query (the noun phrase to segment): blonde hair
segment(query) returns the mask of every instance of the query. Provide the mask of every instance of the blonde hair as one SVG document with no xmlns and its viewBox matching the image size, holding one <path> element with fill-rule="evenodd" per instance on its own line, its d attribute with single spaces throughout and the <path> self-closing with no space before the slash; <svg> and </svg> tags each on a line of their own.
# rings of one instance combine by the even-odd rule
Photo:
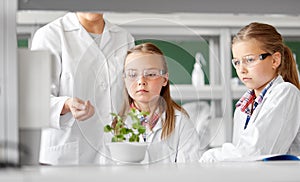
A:
<svg viewBox="0 0 300 182">
<path fill-rule="evenodd" d="M 165 120 L 162 120 L 162 134 L 160 138 L 165 139 L 171 135 L 175 128 L 175 109 L 180 111 L 186 115 L 187 116 L 188 116 L 187 112 L 179 105 L 174 101 L 172 100 L 170 92 L 170 83 L 168 79 L 167 84 L 167 85 L 162 88 L 160 94 L 160 98 L 158 102 L 158 107 L 161 114 L 165 111 Z M 168 69 L 166 61 L 164 57 L 163 53 L 158 47 L 151 43 L 145 43 L 138 45 L 128 51 L 126 57 L 132 53 L 141 53 L 152 54 L 161 55 L 163 63 L 163 67 L 166 73 L 168 73 Z M 123 105 L 119 114 L 120 116 L 124 116 L 129 110 L 131 105 L 134 101 L 129 95 L 126 88 L 124 86 L 124 96 L 125 96 L 124 100 Z"/>
<path fill-rule="evenodd" d="M 268 24 L 259 23 L 257 22 L 253 22 L 246 26 L 241 29 L 233 39 L 232 45 L 240 41 L 246 41 L 244 40 L 254 39 L 260 42 L 261 48 L 262 49 L 271 54 L 277 52 L 281 53 L 281 63 L 277 70 L 278 74 L 280 74 L 286 82 L 289 82 L 295 85 L 300 90 L 300 85 L 297 71 L 296 62 L 289 47 L 288 47 L 283 43 L 283 39 L 281 35 L 277 32 L 276 28 Z"/>
</svg>

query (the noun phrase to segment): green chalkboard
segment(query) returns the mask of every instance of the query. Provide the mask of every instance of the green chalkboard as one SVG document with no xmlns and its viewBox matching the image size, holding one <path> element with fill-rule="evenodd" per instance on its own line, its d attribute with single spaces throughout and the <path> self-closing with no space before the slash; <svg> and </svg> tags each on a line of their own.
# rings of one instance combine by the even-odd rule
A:
<svg viewBox="0 0 300 182">
<path fill-rule="evenodd" d="M 207 41 L 167 41 L 152 39 L 145 39 L 136 41 L 136 45 L 147 42 L 151 42 L 161 49 L 166 57 L 169 70 L 169 75 L 171 84 L 191 84 L 191 75 L 195 61 L 195 56 L 197 52 L 201 53 L 206 61 L 206 65 L 202 65 L 205 76 L 205 83 L 208 84 L 209 76 L 208 78 L 209 72 L 209 47 Z"/>
<path fill-rule="evenodd" d="M 28 48 L 28 40 L 26 39 L 19 39 L 17 42 L 18 48 Z"/>
</svg>

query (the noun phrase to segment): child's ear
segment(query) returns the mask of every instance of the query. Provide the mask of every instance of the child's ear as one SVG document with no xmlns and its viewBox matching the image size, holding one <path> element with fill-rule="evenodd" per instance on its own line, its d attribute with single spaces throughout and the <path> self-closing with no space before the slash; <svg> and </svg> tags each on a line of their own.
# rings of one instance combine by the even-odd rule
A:
<svg viewBox="0 0 300 182">
<path fill-rule="evenodd" d="M 163 86 L 166 86 L 168 82 L 169 78 L 169 76 L 167 72 L 163 78 L 164 78 Z"/>
<path fill-rule="evenodd" d="M 275 52 L 272 56 L 273 59 L 272 66 L 273 69 L 276 69 L 280 66 L 281 62 L 281 53 L 279 52 Z"/>
</svg>

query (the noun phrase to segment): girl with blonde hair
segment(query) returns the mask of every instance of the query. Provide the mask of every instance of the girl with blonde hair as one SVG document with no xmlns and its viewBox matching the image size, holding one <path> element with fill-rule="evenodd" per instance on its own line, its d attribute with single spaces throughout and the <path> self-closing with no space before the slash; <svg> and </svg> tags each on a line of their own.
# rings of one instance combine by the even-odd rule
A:
<svg viewBox="0 0 300 182">
<path fill-rule="evenodd" d="M 300 155 L 300 94 L 299 90 L 300 88 L 296 65 L 291 51 L 283 42 L 283 38 L 274 27 L 268 24 L 254 22 L 241 29 L 233 39 L 232 46 L 232 52 L 233 56 L 232 63 L 240 79 L 246 86 L 249 89 L 236 104 L 236 108 L 234 116 L 233 143 L 226 143 L 220 148 L 211 149 L 204 153 L 199 162 L 208 162 L 230 160 L 235 160 L 234 158 L 256 157 L 268 155 L 287 154 Z"/>
</svg>

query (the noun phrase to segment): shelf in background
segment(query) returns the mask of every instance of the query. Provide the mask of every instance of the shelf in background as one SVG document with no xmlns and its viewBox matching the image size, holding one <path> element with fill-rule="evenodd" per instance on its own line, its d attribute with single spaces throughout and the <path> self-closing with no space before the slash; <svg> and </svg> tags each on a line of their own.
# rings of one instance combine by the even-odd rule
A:
<svg viewBox="0 0 300 182">
<path fill-rule="evenodd" d="M 187 84 L 177 84 L 175 85 L 171 85 L 171 95 L 174 100 L 182 100 L 186 101 L 191 100 L 189 101 L 196 100 L 217 100 L 221 99 L 222 93 L 222 87 L 220 86 L 212 86 L 206 85 L 202 87 L 199 90 L 194 87 L 193 85 Z"/>
<path fill-rule="evenodd" d="M 196 89 L 193 85 L 187 84 L 177 84 L 175 85 L 171 85 L 170 89 L 171 91 L 171 95 L 174 100 L 194 101 L 195 100 L 221 100 L 222 98 L 222 93 L 224 89 L 222 86 L 218 85 L 213 86 L 207 85 L 203 86 L 199 89 Z M 246 92 L 247 88 L 244 86 L 232 86 L 232 95 L 233 99 L 238 99 Z"/>
<path fill-rule="evenodd" d="M 231 87 L 232 93 L 233 100 L 234 99 L 240 99 L 247 90 L 248 90 L 246 86 L 233 86 Z"/>
</svg>

